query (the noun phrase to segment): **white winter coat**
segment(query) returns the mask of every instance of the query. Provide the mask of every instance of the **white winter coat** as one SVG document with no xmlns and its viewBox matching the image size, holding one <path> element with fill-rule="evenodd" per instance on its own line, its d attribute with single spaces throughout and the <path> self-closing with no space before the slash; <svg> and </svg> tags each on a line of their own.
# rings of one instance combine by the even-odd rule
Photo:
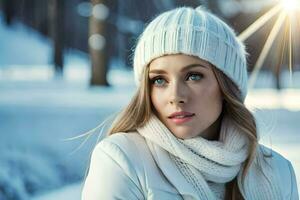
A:
<svg viewBox="0 0 300 200">
<path fill-rule="evenodd" d="M 90 167 L 88 175 L 85 181 L 82 193 L 82 200 L 136 200 L 141 199 L 154 200 L 172 200 L 183 199 L 175 188 L 179 188 L 186 194 L 192 194 L 191 189 L 186 185 L 181 184 L 179 179 L 178 184 L 174 187 L 164 176 L 155 163 L 143 137 L 135 132 L 131 133 L 118 133 L 110 136 L 101 141 L 95 148 L 92 155 Z M 277 180 L 284 195 L 284 200 L 299 200 L 296 180 L 293 168 L 290 162 L 274 151 L 271 152 L 273 156 L 266 159 L 271 159 L 275 168 Z M 182 177 L 175 174 L 178 173 L 174 171 L 174 177 Z"/>
</svg>

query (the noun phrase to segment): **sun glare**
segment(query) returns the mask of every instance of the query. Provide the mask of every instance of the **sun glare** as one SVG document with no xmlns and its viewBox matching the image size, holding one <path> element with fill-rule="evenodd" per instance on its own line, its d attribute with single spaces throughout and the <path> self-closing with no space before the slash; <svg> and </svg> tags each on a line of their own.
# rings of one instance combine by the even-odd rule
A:
<svg viewBox="0 0 300 200">
<path fill-rule="evenodd" d="M 292 85 L 292 76 L 294 61 L 295 54 L 294 50 L 295 46 L 294 38 L 297 37 L 295 34 L 296 27 L 300 27 L 298 23 L 294 23 L 300 18 L 300 0 L 275 0 L 276 4 L 265 13 L 248 26 L 244 31 L 240 33 L 238 37 L 241 41 L 245 41 L 254 34 L 272 18 L 276 17 L 277 19 L 271 30 L 255 64 L 254 64 L 252 72 L 248 83 L 249 89 L 253 88 L 255 81 L 256 83 L 257 76 L 261 69 L 264 63 L 267 56 L 272 49 L 272 47 L 277 37 L 282 37 L 280 47 L 276 49 L 276 53 L 279 53 L 279 57 L 276 65 L 278 69 L 285 65 L 284 58 L 287 58 L 290 75 L 290 81 Z M 281 33 L 284 35 L 277 36 Z M 284 32 L 279 30 L 284 29 Z"/>
<path fill-rule="evenodd" d="M 296 10 L 300 8 L 300 0 L 281 0 L 281 3 L 283 7 L 286 11 L 292 11 Z"/>
</svg>

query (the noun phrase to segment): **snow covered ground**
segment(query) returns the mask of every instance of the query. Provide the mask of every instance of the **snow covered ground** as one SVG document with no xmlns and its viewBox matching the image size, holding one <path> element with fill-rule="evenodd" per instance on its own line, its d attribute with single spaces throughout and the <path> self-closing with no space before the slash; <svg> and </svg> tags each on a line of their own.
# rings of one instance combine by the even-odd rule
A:
<svg viewBox="0 0 300 200">
<path fill-rule="evenodd" d="M 66 186 L 54 191 L 50 192 L 49 192 L 46 194 L 35 197 L 31 200 L 80 200 L 82 186 L 81 182 L 79 183 L 77 183 Z"/>
<path fill-rule="evenodd" d="M 112 68 L 109 73 L 109 81 L 113 87 L 108 88 L 102 87 L 89 88 L 89 61 L 86 55 L 77 51 L 66 51 L 65 71 L 63 77 L 59 78 L 55 77 L 50 63 L 51 43 L 40 35 L 18 23 L 10 28 L 5 27 L 0 20 L 0 133 L 0 187 L 6 186 L 6 193 L 11 194 L 13 199 L 53 200 L 68 199 L 79 200 L 82 181 L 88 162 L 89 154 L 97 139 L 97 134 L 91 138 L 78 151 L 73 152 L 83 140 L 66 141 L 65 139 L 85 132 L 95 127 L 104 119 L 117 111 L 128 102 L 135 89 L 132 73 L 122 68 L 117 68 L 116 64 L 112 63 Z M 294 73 L 294 85 L 290 85 L 288 73 L 284 72 L 283 77 L 285 89 L 279 92 L 271 88 L 273 80 L 269 73 L 260 74 L 255 89 L 251 90 L 246 100 L 247 106 L 255 111 L 259 126 L 262 142 L 276 150 L 289 159 L 295 168 L 300 189 L 300 133 L 300 77 L 299 72 Z M 14 192 L 18 196 L 13 196 Z"/>
</svg>

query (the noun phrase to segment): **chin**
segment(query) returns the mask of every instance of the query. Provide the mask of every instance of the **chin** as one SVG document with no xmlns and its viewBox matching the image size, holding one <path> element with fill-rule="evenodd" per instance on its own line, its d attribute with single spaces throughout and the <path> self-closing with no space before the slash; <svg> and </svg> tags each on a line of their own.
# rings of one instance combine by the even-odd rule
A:
<svg viewBox="0 0 300 200">
<path fill-rule="evenodd" d="M 182 135 L 175 135 L 176 137 L 183 140 L 186 139 L 190 139 L 196 136 L 190 135 L 184 135 L 180 134 Z"/>
<path fill-rule="evenodd" d="M 188 131 L 178 130 L 176 131 L 172 131 L 172 132 L 174 135 L 175 136 L 178 138 L 183 139 L 187 139 L 195 137 L 196 136 L 192 133 Z"/>
<path fill-rule="evenodd" d="M 173 126 L 166 123 L 167 124 L 166 126 L 171 132 L 175 137 L 182 139 L 187 139 L 192 138 L 197 136 L 199 134 L 195 133 L 195 132 L 194 128 L 190 126 Z"/>
</svg>

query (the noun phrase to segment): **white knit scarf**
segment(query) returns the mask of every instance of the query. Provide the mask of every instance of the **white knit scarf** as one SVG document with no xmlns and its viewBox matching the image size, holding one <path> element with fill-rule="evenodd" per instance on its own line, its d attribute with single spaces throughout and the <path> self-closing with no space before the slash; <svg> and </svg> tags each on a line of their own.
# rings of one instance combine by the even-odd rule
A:
<svg viewBox="0 0 300 200">
<path fill-rule="evenodd" d="M 205 139 L 200 136 L 189 139 L 177 139 L 162 122 L 153 114 L 150 119 L 145 125 L 137 130 L 146 140 L 150 150 L 153 155 L 157 154 L 163 150 L 170 158 L 169 160 L 174 163 L 186 180 L 198 195 L 192 199 L 209 200 L 224 199 L 225 189 L 225 183 L 229 182 L 237 176 L 239 188 L 245 200 L 271 200 L 282 199 L 280 191 L 273 175 L 272 168 L 269 164 L 264 161 L 259 150 L 257 152 L 256 159 L 252 164 L 245 178 L 244 184 L 242 184 L 242 166 L 248 155 L 248 141 L 245 134 L 240 133 L 238 129 L 234 126 L 230 119 L 224 116 L 222 122 L 220 133 L 219 141 L 210 141 Z M 167 166 L 161 165 L 159 167 L 162 169 Z M 153 156 L 155 160 L 157 156 Z"/>
</svg>

